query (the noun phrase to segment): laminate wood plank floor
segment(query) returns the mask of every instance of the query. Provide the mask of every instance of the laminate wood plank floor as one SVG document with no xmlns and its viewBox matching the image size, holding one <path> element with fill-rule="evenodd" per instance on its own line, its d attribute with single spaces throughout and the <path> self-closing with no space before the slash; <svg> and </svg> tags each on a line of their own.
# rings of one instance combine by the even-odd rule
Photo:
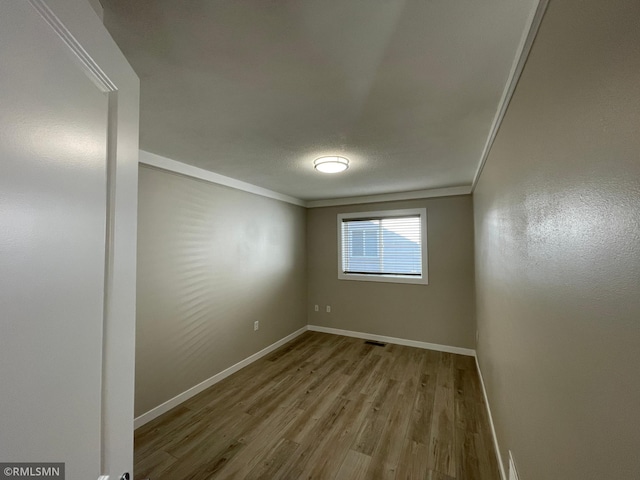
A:
<svg viewBox="0 0 640 480">
<path fill-rule="evenodd" d="M 382 347 L 365 344 L 363 340 L 315 332 L 307 332 L 135 431 L 135 478 L 157 480 L 242 479 L 288 480 L 309 479 L 470 480 L 496 480 L 500 478 L 483 397 L 474 359 L 470 357 L 390 344 Z"/>
</svg>

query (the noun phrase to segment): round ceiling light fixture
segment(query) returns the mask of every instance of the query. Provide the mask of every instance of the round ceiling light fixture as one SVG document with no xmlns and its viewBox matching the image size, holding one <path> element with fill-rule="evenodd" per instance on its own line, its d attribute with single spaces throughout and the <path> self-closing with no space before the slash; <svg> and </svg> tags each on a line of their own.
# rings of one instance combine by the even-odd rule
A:
<svg viewBox="0 0 640 480">
<path fill-rule="evenodd" d="M 316 159 L 313 163 L 315 169 L 323 173 L 337 173 L 345 171 L 349 166 L 349 160 L 343 157 L 337 156 L 324 156 Z"/>
</svg>

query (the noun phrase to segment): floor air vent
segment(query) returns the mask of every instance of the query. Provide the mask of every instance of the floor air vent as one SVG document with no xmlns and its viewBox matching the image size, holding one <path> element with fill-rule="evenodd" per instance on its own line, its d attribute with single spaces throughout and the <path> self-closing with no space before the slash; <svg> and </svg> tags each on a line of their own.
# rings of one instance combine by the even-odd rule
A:
<svg viewBox="0 0 640 480">
<path fill-rule="evenodd" d="M 386 346 L 386 343 L 370 340 L 368 340 L 364 342 L 366 344 L 375 346 L 384 347 Z"/>
</svg>

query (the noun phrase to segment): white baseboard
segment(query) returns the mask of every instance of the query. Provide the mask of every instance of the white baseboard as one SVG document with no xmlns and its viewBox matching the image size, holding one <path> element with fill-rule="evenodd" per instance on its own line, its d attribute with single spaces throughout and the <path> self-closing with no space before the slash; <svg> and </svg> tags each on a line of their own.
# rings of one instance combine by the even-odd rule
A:
<svg viewBox="0 0 640 480">
<path fill-rule="evenodd" d="M 308 325 L 279 340 L 271 345 L 202 382 L 134 419 L 134 428 L 137 429 L 220 381 L 271 352 L 300 335 L 307 330 L 378 341 L 426 349 L 470 356 L 475 356 L 475 350 L 398 338 L 331 328 L 312 325 Z M 495 441 L 495 432 L 491 423 Z"/>
<path fill-rule="evenodd" d="M 142 426 L 199 393 L 248 365 L 263 357 L 308 330 L 307 326 L 305 326 L 258 352 L 252 355 L 204 381 L 165 402 L 134 419 L 134 430 Z"/>
<path fill-rule="evenodd" d="M 495 449 L 500 472 L 502 480 L 507 480 L 506 472 L 505 472 L 497 437 L 490 406 L 485 385 L 480 367 L 477 356 L 476 357 L 476 365 L 482 388 L 490 424 Z"/>
<path fill-rule="evenodd" d="M 519 476 L 511 450 L 509 450 L 509 480 L 519 480 Z"/>
<path fill-rule="evenodd" d="M 379 341 L 389 343 L 444 352 L 464 355 L 469 356 L 475 356 L 475 350 L 471 349 L 430 343 L 393 337 L 384 336 L 373 334 L 338 329 L 312 325 L 308 325 L 308 330 L 332 334 Z"/>
</svg>

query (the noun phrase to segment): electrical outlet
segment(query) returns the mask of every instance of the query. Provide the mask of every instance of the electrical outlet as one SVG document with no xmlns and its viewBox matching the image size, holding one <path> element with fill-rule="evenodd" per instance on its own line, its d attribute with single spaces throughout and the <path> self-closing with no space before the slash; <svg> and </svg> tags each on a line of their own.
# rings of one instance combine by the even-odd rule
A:
<svg viewBox="0 0 640 480">
<path fill-rule="evenodd" d="M 254 321 L 254 331 L 257 331 L 259 328 L 259 321 Z"/>
<path fill-rule="evenodd" d="M 327 313 L 331 313 L 331 306 L 327 305 L 326 307 L 326 311 Z"/>
<path fill-rule="evenodd" d="M 314 308 L 315 312 L 319 312 L 319 305 L 316 304 Z"/>
</svg>

